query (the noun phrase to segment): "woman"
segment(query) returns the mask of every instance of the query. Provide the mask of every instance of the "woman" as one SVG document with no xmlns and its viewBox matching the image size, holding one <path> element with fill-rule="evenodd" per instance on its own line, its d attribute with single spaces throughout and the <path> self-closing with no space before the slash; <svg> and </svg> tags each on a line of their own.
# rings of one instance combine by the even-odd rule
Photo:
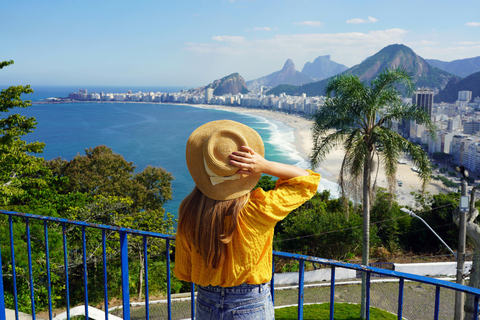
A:
<svg viewBox="0 0 480 320">
<path fill-rule="evenodd" d="M 208 123 L 198 128 L 192 133 L 187 142 L 186 155 L 187 166 L 196 186 L 192 192 L 183 200 L 179 208 L 179 219 L 177 231 L 174 273 L 179 279 L 197 284 L 196 319 L 274 319 L 274 314 L 269 285 L 272 275 L 272 238 L 275 224 L 314 195 L 320 180 L 320 174 L 293 166 L 265 160 L 263 141 L 256 131 L 240 123 L 228 120 L 221 120 Z M 260 179 L 262 173 L 278 177 L 274 190 L 265 192 L 260 188 L 252 190 Z"/>
</svg>

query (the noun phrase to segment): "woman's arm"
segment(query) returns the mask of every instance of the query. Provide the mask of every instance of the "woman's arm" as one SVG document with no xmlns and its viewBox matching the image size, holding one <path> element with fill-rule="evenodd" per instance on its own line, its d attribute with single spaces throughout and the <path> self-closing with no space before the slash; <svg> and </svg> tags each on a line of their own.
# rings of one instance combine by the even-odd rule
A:
<svg viewBox="0 0 480 320">
<path fill-rule="evenodd" d="M 231 164 L 241 169 L 236 173 L 251 175 L 252 174 L 264 173 L 286 180 L 300 176 L 308 176 L 309 172 L 303 169 L 290 165 L 266 160 L 252 149 L 246 146 L 242 146 L 242 151 L 233 152 L 230 156 L 230 164 Z"/>
</svg>

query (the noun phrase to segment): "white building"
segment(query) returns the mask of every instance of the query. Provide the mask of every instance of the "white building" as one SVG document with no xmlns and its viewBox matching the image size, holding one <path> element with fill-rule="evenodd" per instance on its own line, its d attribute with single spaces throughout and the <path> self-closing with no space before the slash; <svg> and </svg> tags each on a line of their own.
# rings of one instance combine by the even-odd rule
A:
<svg viewBox="0 0 480 320">
<path fill-rule="evenodd" d="M 462 101 L 467 103 L 471 101 L 472 97 L 472 91 L 459 91 L 458 94 L 458 101 Z"/>
</svg>

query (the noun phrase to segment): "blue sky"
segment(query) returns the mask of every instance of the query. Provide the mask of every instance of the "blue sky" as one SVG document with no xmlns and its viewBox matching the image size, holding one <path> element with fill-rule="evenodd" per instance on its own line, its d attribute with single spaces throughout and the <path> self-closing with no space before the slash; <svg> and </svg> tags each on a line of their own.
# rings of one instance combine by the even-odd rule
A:
<svg viewBox="0 0 480 320">
<path fill-rule="evenodd" d="M 340 0 L 334 1 L 312 0 L 191 0 L 159 1 L 49 0 L 41 1 L 26 0 L 22 1 L 7 1 L 2 4 L 0 14 L 0 60 L 14 60 L 15 64 L 0 71 L 0 84 L 65 85 L 201 86 L 237 71 L 248 81 L 255 79 L 281 69 L 288 58 L 293 60 L 299 72 L 306 62 L 311 62 L 320 55 L 330 55 L 333 61 L 352 67 L 388 45 L 397 43 L 407 45 L 423 58 L 449 61 L 480 56 L 480 0 L 455 1 L 433 0 L 396 1 L 382 0 Z"/>
</svg>

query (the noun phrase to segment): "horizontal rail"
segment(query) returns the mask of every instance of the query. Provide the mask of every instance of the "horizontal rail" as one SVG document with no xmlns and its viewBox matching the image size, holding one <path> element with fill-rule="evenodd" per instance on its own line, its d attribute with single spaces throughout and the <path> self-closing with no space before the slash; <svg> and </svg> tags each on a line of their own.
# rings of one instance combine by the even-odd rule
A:
<svg viewBox="0 0 480 320">
<path fill-rule="evenodd" d="M 148 307 L 149 295 L 149 278 L 147 242 L 148 238 L 160 238 L 166 241 L 165 257 L 166 261 L 167 301 L 168 319 L 172 319 L 170 265 L 170 241 L 175 240 L 175 236 L 159 233 L 131 229 L 46 216 L 0 210 L 0 214 L 8 216 L 9 228 L 10 235 L 4 237 L 10 244 L 11 265 L 13 269 L 9 278 L 13 284 L 11 290 L 14 295 L 15 313 L 18 314 L 18 303 L 17 299 L 18 281 L 29 281 L 26 285 L 30 288 L 32 318 L 35 319 L 35 296 L 34 286 L 38 285 L 34 280 L 32 274 L 32 245 L 30 239 L 30 227 L 32 219 L 43 221 L 46 263 L 44 268 L 47 275 L 46 285 L 48 289 L 48 304 L 49 318 L 52 318 L 50 267 L 49 236 L 46 222 L 53 222 L 61 224 L 62 238 L 62 243 L 57 245 L 57 250 L 62 250 L 64 279 L 66 314 L 70 319 L 70 300 L 69 292 L 72 288 L 72 280 L 69 276 L 69 254 L 66 233 L 66 225 L 71 225 L 79 227 L 82 234 L 80 240 L 82 264 L 76 267 L 82 269 L 81 285 L 83 289 L 85 305 L 85 316 L 88 316 L 89 289 L 86 240 L 86 231 L 89 227 L 102 230 L 101 239 L 101 259 L 102 263 L 101 274 L 103 280 L 104 302 L 105 309 L 108 310 L 108 296 L 106 242 L 105 231 L 117 232 L 119 236 L 120 254 L 121 282 L 124 320 L 130 319 L 129 269 L 129 258 L 128 235 L 141 236 L 143 240 L 141 248 L 143 255 L 142 261 L 145 267 L 144 275 L 145 279 L 144 291 L 146 303 L 145 317 L 149 320 L 150 312 Z M 401 319 L 403 308 L 403 293 L 405 280 L 418 282 L 434 286 L 436 288 L 434 318 L 438 320 L 440 305 L 440 289 L 459 291 L 473 295 L 475 299 L 475 311 L 479 307 L 480 289 L 466 286 L 455 283 L 397 271 L 349 263 L 311 256 L 275 251 L 273 251 L 273 257 L 298 260 L 300 265 L 298 292 L 298 319 L 303 318 L 305 262 L 317 263 L 331 267 L 330 312 L 330 318 L 333 319 L 335 298 L 335 270 L 342 268 L 356 270 L 366 274 L 367 288 L 367 306 L 370 306 L 370 277 L 375 274 L 399 279 L 398 314 Z M 12 222 L 12 217 L 18 217 L 24 219 L 26 226 L 26 235 L 20 235 L 28 240 L 28 266 L 22 271 L 27 271 L 28 276 L 20 280 L 16 274 L 15 251 Z M 0 320 L 7 320 L 4 310 L 5 302 L 3 269 L 0 275 Z M 195 309 L 195 301 L 194 284 L 191 284 L 191 316 L 194 317 Z M 271 285 L 272 299 L 274 299 L 274 282 L 272 277 Z M 2 262 L 2 256 L 0 251 L 0 264 L 7 267 L 9 263 Z M 369 308 L 367 308 L 367 319 L 369 316 Z M 108 311 L 104 318 L 108 320 Z"/>
<path fill-rule="evenodd" d="M 446 288 L 471 294 L 480 296 L 480 289 L 466 286 L 455 283 L 417 275 L 385 269 L 343 262 L 310 256 L 283 252 L 273 251 L 273 255 L 278 257 L 292 259 L 325 264 L 333 267 L 337 267 L 378 274 L 385 276 L 393 277 L 401 279 L 414 281 Z"/>
<path fill-rule="evenodd" d="M 129 234 L 142 235 L 166 239 L 175 240 L 175 236 L 164 234 L 133 229 L 92 223 L 85 222 L 67 219 L 32 214 L 15 212 L 10 211 L 0 210 L 0 214 L 4 214 L 12 216 L 48 221 L 61 223 L 65 223 L 78 226 L 82 226 L 113 231 L 129 233 Z"/>
</svg>

